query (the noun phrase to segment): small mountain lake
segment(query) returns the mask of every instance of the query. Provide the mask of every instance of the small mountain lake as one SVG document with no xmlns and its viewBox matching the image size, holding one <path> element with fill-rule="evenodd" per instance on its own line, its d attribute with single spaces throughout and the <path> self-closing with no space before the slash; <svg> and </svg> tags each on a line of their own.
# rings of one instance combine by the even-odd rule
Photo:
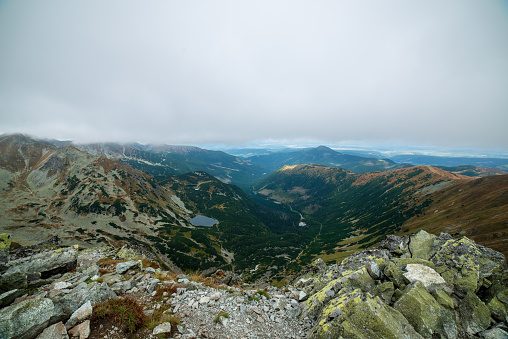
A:
<svg viewBox="0 0 508 339">
<path fill-rule="evenodd" d="M 214 225 L 219 222 L 218 220 L 201 215 L 197 215 L 197 216 L 191 219 L 190 221 L 193 226 L 201 226 L 210 227 Z"/>
</svg>

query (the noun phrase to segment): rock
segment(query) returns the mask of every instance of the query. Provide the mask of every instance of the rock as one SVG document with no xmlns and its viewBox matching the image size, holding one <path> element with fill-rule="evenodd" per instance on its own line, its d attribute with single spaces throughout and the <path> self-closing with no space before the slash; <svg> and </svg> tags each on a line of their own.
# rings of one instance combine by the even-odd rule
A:
<svg viewBox="0 0 508 339">
<path fill-rule="evenodd" d="M 375 287 L 370 293 L 374 296 L 379 296 L 385 303 L 390 304 L 392 297 L 394 293 L 394 284 L 391 282 L 385 282 Z"/>
<path fill-rule="evenodd" d="M 73 313 L 69 319 L 65 324 L 66 329 L 69 329 L 75 326 L 82 321 L 91 316 L 92 312 L 92 306 L 90 301 L 88 301 L 85 303 Z"/>
<path fill-rule="evenodd" d="M 494 298 L 493 297 L 487 305 L 492 315 L 492 317 L 499 321 L 508 321 L 508 288 L 498 293 Z"/>
<path fill-rule="evenodd" d="M 72 284 L 67 282 L 61 281 L 62 282 L 58 282 L 53 285 L 53 289 L 56 290 L 66 289 L 70 287 Z"/>
<path fill-rule="evenodd" d="M 394 285 L 400 289 L 403 289 L 408 281 L 404 276 L 400 268 L 392 262 L 390 261 L 391 262 L 387 262 L 383 272 L 384 274 L 388 279 L 394 283 Z"/>
<path fill-rule="evenodd" d="M 144 270 L 149 273 L 152 274 L 153 274 L 157 271 L 153 268 L 151 267 L 146 267 Z"/>
<path fill-rule="evenodd" d="M 438 289 L 433 291 L 432 290 L 432 294 L 438 303 L 443 306 L 450 309 L 455 309 L 455 305 L 454 301 L 447 293 L 440 289 Z"/>
<path fill-rule="evenodd" d="M 15 299 L 23 295 L 24 291 L 20 289 L 14 289 L 9 291 L 8 291 L 0 295 L 0 308 L 10 305 Z"/>
<path fill-rule="evenodd" d="M 459 296 L 463 297 L 469 292 L 477 292 L 483 283 L 484 279 L 499 271 L 506 269 L 506 260 L 502 254 L 477 244 L 473 241 L 464 236 L 461 240 L 448 240 L 437 252 L 431 260 L 436 266 L 436 271 L 450 284 L 454 286 L 456 292 Z"/>
<path fill-rule="evenodd" d="M 232 272 L 226 272 L 226 274 L 220 281 L 221 284 L 224 284 L 228 286 L 239 286 L 242 284 L 242 280 L 240 276 Z"/>
<path fill-rule="evenodd" d="M 171 331 L 171 323 L 167 322 L 165 322 L 160 324 L 154 328 L 153 333 L 155 335 L 163 333 L 170 333 Z"/>
<path fill-rule="evenodd" d="M 15 339 L 20 338 L 27 339 L 34 338 L 47 327 L 54 310 L 54 304 L 50 299 L 44 298 L 35 298 L 31 299 L 28 299 L 16 304 L 6 307 L 0 310 L 0 338 L 4 338 Z"/>
<path fill-rule="evenodd" d="M 65 325 L 61 322 L 59 322 L 46 328 L 36 339 L 69 339 Z"/>
<path fill-rule="evenodd" d="M 408 252 L 409 236 L 404 236 L 402 237 L 394 235 L 388 235 L 383 239 L 382 239 L 379 245 L 380 248 L 386 249 L 391 253 L 398 254 L 396 255 L 401 255 L 407 252 Z"/>
<path fill-rule="evenodd" d="M 4 252 L 7 253 L 9 252 L 12 241 L 12 239 L 10 235 L 6 233 L 2 233 L 1 235 L 0 233 L 0 252 Z"/>
<path fill-rule="evenodd" d="M 492 328 L 494 329 L 487 330 L 480 333 L 480 337 L 484 339 L 508 339 L 508 332 L 499 328 Z"/>
<path fill-rule="evenodd" d="M 417 264 L 408 264 L 406 267 L 407 272 L 403 274 L 405 278 L 409 280 L 412 283 L 419 281 L 430 291 L 438 289 L 449 289 L 451 293 L 451 289 L 447 285 L 446 281 L 433 269 L 429 267 Z"/>
<path fill-rule="evenodd" d="M 422 230 L 417 233 L 410 236 L 409 246 L 409 250 L 412 258 L 417 258 L 427 260 L 431 257 L 432 253 L 434 240 L 438 237 L 423 230 Z"/>
<path fill-rule="evenodd" d="M 90 320 L 87 320 L 82 323 L 76 326 L 70 330 L 68 332 L 71 338 L 74 338 L 85 339 L 89 337 L 91 332 L 90 325 Z"/>
<path fill-rule="evenodd" d="M 13 289 L 26 289 L 28 287 L 26 274 L 19 272 L 6 272 L 0 276 L 0 293 L 4 293 Z"/>
<path fill-rule="evenodd" d="M 304 291 L 300 291 L 298 296 L 298 300 L 301 301 L 303 301 L 307 299 L 307 295 Z"/>
<path fill-rule="evenodd" d="M 46 252 L 35 255 L 31 260 L 28 260 L 12 266 L 5 272 L 8 273 L 19 272 L 24 273 L 40 273 L 40 278 L 45 279 L 60 273 L 65 273 L 76 268 L 77 264 L 77 252 L 76 248 L 65 248 Z"/>
<path fill-rule="evenodd" d="M 390 260 L 391 256 L 388 250 L 384 249 L 373 249 L 371 250 L 365 250 L 356 252 L 351 255 L 343 260 L 340 266 L 340 272 L 347 271 L 354 271 L 359 269 L 367 264 L 375 264 L 379 260 Z"/>
<path fill-rule="evenodd" d="M 160 282 L 159 279 L 151 278 L 150 277 L 150 281 L 147 291 L 150 293 L 152 293 L 155 289 L 158 283 Z"/>
<path fill-rule="evenodd" d="M 488 307 L 472 292 L 468 292 L 465 298 L 461 302 L 459 306 L 459 312 L 461 316 L 461 321 L 463 328 L 469 335 L 473 335 L 477 333 L 485 330 L 489 327 L 491 320 L 490 312 Z"/>
<path fill-rule="evenodd" d="M 124 274 L 129 270 L 134 267 L 141 268 L 141 261 L 136 261 L 130 260 L 130 261 L 119 263 L 116 266 L 116 272 L 119 274 Z"/>
<path fill-rule="evenodd" d="M 353 291 L 339 294 L 337 298 L 332 300 L 323 310 L 318 318 L 318 324 L 313 330 L 309 337 L 312 338 L 337 338 L 341 337 L 348 338 L 404 338 L 411 339 L 422 338 L 413 328 L 403 316 L 401 313 L 383 303 L 379 298 L 372 298 L 358 289 Z"/>
<path fill-rule="evenodd" d="M 200 297 L 199 304 L 203 305 L 204 303 L 205 305 L 208 304 L 210 302 L 210 298 L 206 296 L 205 296 L 201 298 Z"/>
<path fill-rule="evenodd" d="M 393 261 L 397 266 L 403 270 L 405 270 L 406 266 L 409 264 L 418 264 L 429 267 L 435 270 L 435 266 L 433 262 L 428 260 L 425 260 L 417 258 L 394 258 Z"/>
<path fill-rule="evenodd" d="M 402 313 L 404 316 L 420 335 L 421 335 L 425 338 L 431 338 L 435 328 L 437 327 L 439 318 L 441 313 L 441 308 L 439 304 L 432 296 L 421 282 L 417 282 L 407 287 L 405 292 L 399 300 L 394 304 L 394 308 Z"/>
</svg>

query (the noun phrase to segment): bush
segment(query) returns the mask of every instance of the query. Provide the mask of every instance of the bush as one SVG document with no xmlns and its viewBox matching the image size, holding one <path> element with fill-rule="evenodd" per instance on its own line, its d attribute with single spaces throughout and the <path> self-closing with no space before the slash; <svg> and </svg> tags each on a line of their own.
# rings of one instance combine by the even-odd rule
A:
<svg viewBox="0 0 508 339">
<path fill-rule="evenodd" d="M 143 307 L 135 300 L 128 297 L 123 298 L 111 299 L 107 301 L 95 305 L 93 311 L 92 319 L 112 319 L 113 322 L 125 332 L 134 333 L 144 325 L 146 320 L 146 316 L 143 312 Z"/>
</svg>

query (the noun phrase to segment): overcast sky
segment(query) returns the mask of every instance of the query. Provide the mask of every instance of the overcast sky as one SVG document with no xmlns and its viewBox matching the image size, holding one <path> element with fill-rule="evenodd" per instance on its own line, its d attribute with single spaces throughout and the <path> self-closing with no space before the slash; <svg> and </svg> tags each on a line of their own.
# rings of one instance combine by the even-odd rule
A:
<svg viewBox="0 0 508 339">
<path fill-rule="evenodd" d="M 431 145 L 508 148 L 508 1 L 482 0 L 437 0 L 415 1 L 400 0 L 266 1 L 210 1 L 44 0 L 0 1 L 0 133 L 22 132 L 41 137 L 75 140 L 79 142 L 104 141 L 131 141 L 182 144 L 224 143 L 235 144 L 266 140 L 307 141 L 333 143 L 350 141 L 423 143 Z"/>
</svg>

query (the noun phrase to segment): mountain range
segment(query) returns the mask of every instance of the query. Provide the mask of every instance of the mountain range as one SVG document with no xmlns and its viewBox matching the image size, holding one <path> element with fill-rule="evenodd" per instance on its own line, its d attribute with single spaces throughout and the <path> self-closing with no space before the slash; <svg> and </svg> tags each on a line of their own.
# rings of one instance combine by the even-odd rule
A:
<svg viewBox="0 0 508 339">
<path fill-rule="evenodd" d="M 280 152 L 274 157 L 260 155 L 246 159 L 224 153 L 187 146 L 170 146 L 103 144 L 77 145 L 35 139 L 21 135 L 0 136 L 0 232 L 9 232 L 21 245 L 31 245 L 58 234 L 66 243 L 88 247 L 101 242 L 115 244 L 136 241 L 150 248 L 164 264 L 176 271 L 193 270 L 231 269 L 243 274 L 246 280 L 268 279 L 279 280 L 319 257 L 328 262 L 338 261 L 355 251 L 375 245 L 387 234 L 394 233 L 402 235 L 422 229 L 435 233 L 445 231 L 457 236 L 466 235 L 507 255 L 508 223 L 508 175 L 492 175 L 482 178 L 463 175 L 486 170 L 475 168 L 458 169 L 453 173 L 433 166 L 415 166 L 342 154 L 325 147 L 293 152 Z M 210 227 L 194 226 L 191 221 L 197 214 L 216 219 L 218 223 Z"/>
</svg>

